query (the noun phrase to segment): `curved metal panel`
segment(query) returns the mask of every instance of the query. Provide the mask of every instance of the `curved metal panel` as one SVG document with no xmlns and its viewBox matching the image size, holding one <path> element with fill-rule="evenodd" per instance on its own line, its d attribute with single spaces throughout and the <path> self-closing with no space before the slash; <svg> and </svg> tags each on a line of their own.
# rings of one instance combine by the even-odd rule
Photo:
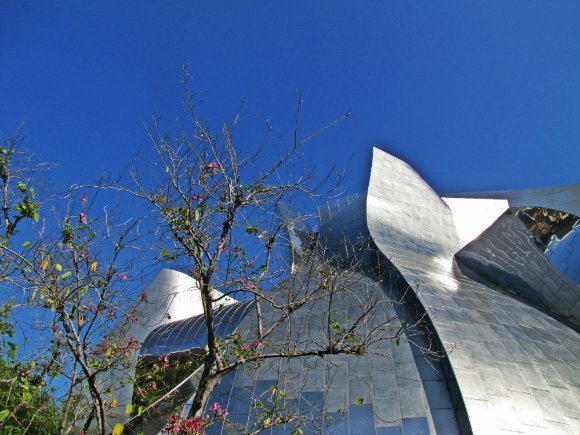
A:
<svg viewBox="0 0 580 435">
<path fill-rule="evenodd" d="M 580 382 L 575 374 L 580 371 L 580 337 L 578 333 L 541 311 L 509 295 L 489 282 L 483 283 L 463 274 L 454 264 L 454 254 L 463 246 L 456 231 L 451 211 L 439 196 L 405 163 L 375 148 L 367 204 L 367 219 L 370 232 L 379 249 L 391 260 L 409 283 L 418 282 L 417 296 L 427 311 L 440 338 L 449 354 L 449 360 L 463 398 L 473 434 L 528 433 L 580 433 Z M 519 265 L 525 269 L 527 262 Z M 497 249 L 502 249 L 498 240 Z"/>
<path fill-rule="evenodd" d="M 205 321 L 204 315 L 201 314 L 190 318 L 177 321 L 158 327 L 149 334 L 141 346 L 140 355 L 152 355 L 169 354 L 173 352 L 184 351 L 195 348 L 200 349 L 204 349 L 207 344 L 207 327 Z M 216 334 L 222 338 L 235 331 L 238 325 L 255 303 L 252 301 L 239 303 L 228 305 L 219 309 L 214 312 L 214 318 Z"/>
<path fill-rule="evenodd" d="M 455 259 L 462 272 L 476 280 L 486 282 L 512 296 L 540 310 L 580 332 L 580 286 L 570 280 L 552 264 L 540 246 L 539 234 L 535 235 L 531 233 L 521 220 L 514 214 L 504 214 L 493 226 L 488 229 L 475 241 L 465 247 L 455 255 Z M 546 231 L 542 235 L 550 235 Z"/>
<path fill-rule="evenodd" d="M 419 350 L 417 337 L 411 336 L 410 332 L 398 343 L 392 339 L 373 343 L 366 355 L 333 355 L 270 359 L 262 361 L 259 367 L 247 364 L 227 375 L 212 393 L 207 402 L 208 407 L 217 402 L 228 410 L 230 420 L 237 425 L 235 431 L 258 431 L 258 422 L 255 409 L 258 402 L 267 405 L 272 386 L 284 392 L 286 397 L 283 409 L 287 414 L 297 413 L 312 420 L 302 428 L 305 433 L 360 434 L 428 434 L 455 435 L 459 433 L 450 398 L 438 362 L 426 360 Z M 376 310 L 367 315 L 375 322 L 369 328 L 387 324 L 391 320 L 394 329 L 402 320 L 413 318 L 414 312 L 405 312 L 406 306 L 394 307 L 387 295 L 393 291 L 388 285 L 379 285 L 371 273 L 355 273 L 350 280 L 347 295 L 332 307 L 332 314 L 342 324 L 348 325 L 356 320 L 361 296 L 366 291 L 365 298 L 376 301 Z M 268 338 L 266 351 L 295 342 L 298 351 L 324 348 L 326 330 L 324 326 L 329 307 L 327 301 L 321 301 L 298 310 L 280 329 L 282 335 Z M 256 317 L 250 313 L 239 325 L 238 331 L 251 340 L 251 331 L 256 331 Z M 270 295 L 283 300 L 284 295 L 279 288 L 305 282 L 290 278 Z M 289 434 L 295 429 L 292 424 L 275 426 L 272 433 Z M 229 433 L 218 424 L 208 429 L 208 434 Z M 264 318 L 275 319 L 272 307 L 264 306 Z M 317 280 L 307 283 L 311 291 L 317 284 Z M 335 233 L 338 240 L 342 239 L 342 233 Z"/>
</svg>

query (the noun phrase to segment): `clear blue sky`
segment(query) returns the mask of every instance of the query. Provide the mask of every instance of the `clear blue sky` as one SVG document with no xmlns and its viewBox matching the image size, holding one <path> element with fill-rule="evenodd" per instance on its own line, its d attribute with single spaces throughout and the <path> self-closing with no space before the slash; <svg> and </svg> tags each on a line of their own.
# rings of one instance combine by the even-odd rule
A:
<svg viewBox="0 0 580 435">
<path fill-rule="evenodd" d="M 10 134 L 23 119 L 30 146 L 42 159 L 59 163 L 54 175 L 59 185 L 92 181 L 106 168 L 119 172 L 137 152 L 150 153 L 141 121 L 156 112 L 169 121 L 180 115 L 180 65 L 189 63 L 193 89 L 202 91 L 206 102 L 202 107 L 205 116 L 218 127 L 221 119 L 233 117 L 243 100 L 245 114 L 259 120 L 267 119 L 290 139 L 297 89 L 304 94 L 303 128 L 306 133 L 351 108 L 352 117 L 307 147 L 304 158 L 324 168 L 331 162 L 342 168 L 350 162 L 350 173 L 345 185 L 348 194 L 365 189 L 373 144 L 407 160 L 440 192 L 532 187 L 580 182 L 580 2 L 571 0 L 421 1 L 379 1 L 375 2 L 315 1 L 270 2 L 246 1 L 150 1 L 50 2 L 5 0 L 0 6 L 0 134 Z"/>
</svg>

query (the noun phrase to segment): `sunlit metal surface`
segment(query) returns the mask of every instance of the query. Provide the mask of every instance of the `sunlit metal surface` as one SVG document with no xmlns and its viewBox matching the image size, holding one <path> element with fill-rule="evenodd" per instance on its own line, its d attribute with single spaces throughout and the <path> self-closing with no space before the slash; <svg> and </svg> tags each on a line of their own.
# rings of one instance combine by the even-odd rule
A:
<svg viewBox="0 0 580 435">
<path fill-rule="evenodd" d="M 154 355 L 166 354 L 193 349 L 205 349 L 207 342 L 207 328 L 204 315 L 200 314 L 193 317 L 169 323 L 157 328 L 149 334 L 142 344 L 140 351 L 140 355 Z M 243 318 L 253 306 L 253 301 L 247 301 L 228 305 L 219 309 L 214 312 L 214 320 L 216 333 L 219 337 L 223 338 L 234 331 Z"/>
<path fill-rule="evenodd" d="M 550 231 L 545 229 L 535 234 L 518 218 L 517 210 L 504 215 L 490 228 L 481 235 L 478 240 L 466 246 L 454 256 L 460 270 L 477 281 L 488 282 L 494 287 L 551 316 L 580 332 L 580 286 L 566 277 L 564 273 L 558 270 L 545 254 L 548 243 L 541 242 L 551 240 Z"/>
<path fill-rule="evenodd" d="M 381 251 L 398 269 L 408 282 L 418 282 L 417 295 L 429 315 L 438 335 L 449 354 L 449 360 L 459 387 L 473 434 L 527 433 L 580 433 L 580 381 L 577 375 L 580 370 L 580 337 L 578 333 L 531 303 L 527 303 L 481 275 L 463 273 L 458 267 L 448 268 L 462 244 L 456 230 L 452 211 L 429 186 L 404 162 L 375 149 L 367 203 L 367 217 L 370 233 Z M 527 267 L 533 270 L 533 262 L 529 262 L 526 250 L 514 256 L 513 248 L 491 234 L 487 241 L 495 247 L 490 251 L 478 246 L 480 239 L 473 241 L 472 249 L 478 250 L 483 264 L 493 262 L 496 255 L 502 254 L 506 262 L 525 275 Z M 559 203 L 573 211 L 579 199 L 559 196 Z M 526 205 L 552 206 L 555 202 L 545 197 L 536 204 L 529 198 Z M 541 281 L 531 285 L 538 299 L 543 293 L 543 286 Z M 446 276 L 454 285 L 445 285 L 441 276 Z M 506 283 L 507 287 L 516 294 L 519 290 Z M 573 308 L 578 301 L 577 296 L 570 303 Z M 500 231 L 492 226 L 489 232 Z"/>
<path fill-rule="evenodd" d="M 237 430 L 257 430 L 259 404 L 265 405 L 273 387 L 286 392 L 286 411 L 311 418 L 302 429 L 307 433 L 412 435 L 499 434 L 580 434 L 580 290 L 573 277 L 580 277 L 579 242 L 580 186 L 440 196 L 405 163 L 375 148 L 368 193 L 342 198 L 319 207 L 318 237 L 326 257 L 346 261 L 357 247 L 370 246 L 344 297 L 332 312 L 342 325 L 355 321 L 358 303 L 369 298 L 385 311 L 372 313 L 385 325 L 387 321 L 410 324 L 420 317 L 421 329 L 408 331 L 405 341 L 383 340 L 370 347 L 368 355 L 331 355 L 316 357 L 267 359 L 258 367 L 246 364 L 226 375 L 211 394 L 207 407 L 218 401 L 227 411 Z M 325 342 L 327 303 L 321 300 L 295 312 L 268 341 L 269 350 L 292 341 L 298 350 L 315 349 Z M 158 327 L 144 342 L 142 352 L 156 354 L 206 345 L 203 315 Z M 249 341 L 255 339 L 257 320 L 249 302 L 223 308 L 224 335 L 235 329 Z M 162 428 L 162 419 L 194 393 L 194 377 L 150 413 L 151 428 Z M 293 274 L 270 292 L 269 297 L 284 298 L 284 288 L 298 284 L 314 289 L 302 269 L 293 265 Z M 308 227 L 300 224 L 288 230 L 295 251 L 306 250 L 314 236 Z M 418 350 L 421 346 L 444 350 L 449 356 L 441 361 L 426 360 Z M 271 434 L 290 434 L 296 427 L 290 424 L 275 426 Z M 277 317 L 267 304 L 262 308 L 266 325 Z M 218 423 L 208 428 L 208 434 L 227 433 Z M 294 263 L 305 260 L 296 254 Z"/>
<path fill-rule="evenodd" d="M 283 409 L 285 413 L 296 413 L 311 420 L 301 427 L 307 433 L 360 434 L 459 434 L 449 393 L 439 362 L 425 359 L 418 346 L 430 346 L 422 335 L 410 336 L 410 329 L 405 338 L 398 345 L 395 340 L 384 340 L 371 345 L 368 355 L 328 355 L 322 358 L 316 356 L 290 359 L 283 358 L 264 361 L 258 368 L 246 364 L 226 376 L 213 392 L 207 402 L 209 407 L 216 401 L 228 410 L 230 420 L 237 425 L 236 431 L 258 429 L 255 407 L 259 403 L 265 404 L 273 386 L 285 392 L 287 399 Z M 372 275 L 357 273 L 351 279 L 352 292 L 336 306 L 333 315 L 343 324 L 347 325 L 355 319 L 358 305 L 357 295 L 375 299 L 382 302 L 385 312 L 378 311 L 368 316 L 386 325 L 387 319 L 393 319 L 391 333 L 401 320 L 412 321 L 415 313 L 404 306 L 394 306 L 389 300 L 390 287 L 377 285 Z M 325 300 L 295 312 L 281 330 L 283 334 L 269 340 L 269 347 L 276 348 L 276 343 L 296 343 L 297 350 L 318 349 L 326 341 L 324 324 L 328 306 Z M 248 332 L 256 329 L 255 316 L 247 315 L 239 325 L 238 332 L 251 337 Z M 291 434 L 295 428 L 293 423 L 273 427 L 273 434 Z M 219 424 L 208 428 L 208 434 L 228 433 Z M 264 306 L 265 316 L 273 315 L 272 309 Z M 336 232 L 337 242 L 345 235 Z M 294 285 L 302 279 L 293 283 L 287 282 L 281 285 Z M 308 284 L 311 288 L 317 284 L 314 280 Z M 377 302 L 377 310 L 381 309 L 381 302 Z"/>
<path fill-rule="evenodd" d="M 147 286 L 143 291 L 140 299 L 130 308 L 124 321 L 116 326 L 115 337 L 125 344 L 128 337 L 134 337 L 141 345 L 155 329 L 203 313 L 199 289 L 195 280 L 183 273 L 168 269 L 163 269 Z M 126 416 L 124 410 L 126 405 L 132 403 L 133 391 L 133 385 L 124 381 L 135 376 L 135 363 L 139 354 L 133 354 L 127 366 L 112 372 L 107 381 L 109 387 L 113 389 L 119 407 L 112 409 L 111 421 L 123 420 Z M 229 297 L 225 297 L 220 300 L 219 305 L 228 305 L 237 301 Z"/>
</svg>

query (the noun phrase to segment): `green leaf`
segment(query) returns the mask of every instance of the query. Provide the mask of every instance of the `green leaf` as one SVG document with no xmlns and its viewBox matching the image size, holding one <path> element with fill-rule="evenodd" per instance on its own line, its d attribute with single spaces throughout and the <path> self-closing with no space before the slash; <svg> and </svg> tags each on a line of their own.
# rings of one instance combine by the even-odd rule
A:
<svg viewBox="0 0 580 435">
<path fill-rule="evenodd" d="M 356 399 L 355 404 L 359 406 L 363 404 L 364 403 L 364 399 L 361 397 L 360 397 Z"/>
<path fill-rule="evenodd" d="M 396 345 L 399 346 L 400 344 L 400 337 L 397 337 L 396 341 Z"/>
<path fill-rule="evenodd" d="M 27 241 L 26 241 L 22 243 L 22 247 L 27 247 L 31 245 L 31 242 Z"/>
<path fill-rule="evenodd" d="M 263 426 L 268 426 L 270 424 L 271 420 L 270 418 L 266 418 L 263 423 L 265 425 Z"/>
<path fill-rule="evenodd" d="M 194 213 L 194 218 L 195 222 L 198 222 L 199 221 L 200 213 L 199 215 L 199 210 L 196 209 Z"/>
<path fill-rule="evenodd" d="M 71 276 L 71 271 L 69 271 L 65 272 L 65 273 L 61 275 L 61 279 L 65 279 Z"/>
<path fill-rule="evenodd" d="M 0 412 L 0 422 L 4 420 L 10 415 L 10 411 L 6 409 L 1 411 Z"/>
<path fill-rule="evenodd" d="M 18 346 L 17 344 L 12 342 L 8 342 L 7 344 L 8 344 L 10 349 L 8 353 L 10 358 L 13 359 L 15 359 Z"/>
<path fill-rule="evenodd" d="M 137 411 L 137 415 L 140 416 L 142 415 L 143 407 L 144 406 L 139 406 Z"/>
<path fill-rule="evenodd" d="M 127 404 L 125 410 L 126 414 L 132 414 L 134 412 L 135 408 L 134 404 Z"/>
<path fill-rule="evenodd" d="M 58 272 L 62 271 L 62 265 L 57 263 L 56 265 L 55 263 L 55 268 Z"/>
</svg>

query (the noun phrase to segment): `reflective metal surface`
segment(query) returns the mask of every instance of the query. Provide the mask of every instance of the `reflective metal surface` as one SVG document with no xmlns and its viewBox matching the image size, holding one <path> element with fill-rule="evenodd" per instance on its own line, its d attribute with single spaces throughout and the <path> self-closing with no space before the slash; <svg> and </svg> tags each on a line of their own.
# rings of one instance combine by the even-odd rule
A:
<svg viewBox="0 0 580 435">
<path fill-rule="evenodd" d="M 318 238 L 325 248 L 323 255 L 346 261 L 354 249 L 371 243 L 362 265 L 349 282 L 340 301 L 330 309 L 340 324 L 351 325 L 360 313 L 360 300 L 373 300 L 372 325 L 391 331 L 398 324 L 420 324 L 407 330 L 403 340 L 381 340 L 371 344 L 366 355 L 333 355 L 270 359 L 257 366 L 245 364 L 226 375 L 211 394 L 207 407 L 218 401 L 227 411 L 237 430 L 256 430 L 260 421 L 258 410 L 270 406 L 267 399 L 274 389 L 285 392 L 284 411 L 310 418 L 302 428 L 306 433 L 411 435 L 416 434 L 580 434 L 580 288 L 573 277 L 580 277 L 579 244 L 580 186 L 439 196 L 405 163 L 375 148 L 368 193 L 339 199 L 319 207 Z M 328 301 L 322 299 L 296 311 L 268 341 L 269 350 L 293 342 L 298 350 L 317 350 L 325 341 Z M 200 316 L 159 327 L 145 340 L 142 351 L 154 354 L 205 346 L 204 320 Z M 227 333 L 236 328 L 250 342 L 257 318 L 247 302 L 223 308 L 221 321 Z M 293 255 L 293 274 L 270 293 L 270 297 L 283 299 L 287 288 L 301 284 L 303 291 L 313 291 L 317 285 L 298 264 L 305 256 Z M 297 225 L 287 228 L 295 252 L 305 249 L 315 237 L 307 226 Z M 166 413 L 183 403 L 186 393 L 192 394 L 194 383 L 190 381 L 175 400 L 162 406 Z M 444 350 L 448 357 L 438 361 L 423 358 L 420 349 Z M 290 434 L 295 428 L 292 423 L 275 426 L 265 433 Z M 263 307 L 266 325 L 277 318 L 273 308 Z M 209 434 L 228 433 L 218 424 L 207 429 Z M 162 412 L 151 426 L 160 427 Z"/>
<path fill-rule="evenodd" d="M 193 349 L 204 349 L 207 344 L 207 329 L 203 313 L 187 319 L 180 320 L 166 324 L 157 328 L 150 333 L 141 345 L 140 355 L 155 355 L 166 354 Z M 243 318 L 253 306 L 253 301 L 249 301 L 229 305 L 216 310 L 214 313 L 214 320 L 216 327 L 216 334 L 222 338 L 233 332 Z"/>
<path fill-rule="evenodd" d="M 158 328 L 203 313 L 200 294 L 196 282 L 189 276 L 183 273 L 168 269 L 163 269 L 143 291 L 144 296 L 131 307 L 123 323 L 116 326 L 115 336 L 124 344 L 129 337 L 134 337 L 141 345 Z M 118 406 L 112 410 L 111 421 L 122 421 L 126 416 L 124 410 L 126 405 L 132 403 L 133 391 L 133 385 L 124 381 L 135 376 L 134 367 L 138 354 L 133 354 L 128 365 L 112 372 L 107 381 L 109 386 L 114 390 Z M 227 306 L 237 301 L 229 297 L 224 297 L 218 304 Z"/>
<path fill-rule="evenodd" d="M 382 253 L 393 262 L 407 282 L 418 282 L 417 295 L 429 315 L 437 333 L 449 354 L 449 360 L 465 405 L 472 431 L 477 434 L 515 433 L 580 433 L 580 381 L 577 375 L 580 371 L 580 337 L 578 333 L 541 309 L 516 297 L 481 273 L 465 275 L 454 259 L 462 244 L 456 231 L 453 215 L 445 203 L 406 163 L 375 149 L 367 203 L 367 216 L 370 232 Z M 502 242 L 499 229 L 493 225 L 487 237 L 476 239 L 466 252 L 479 250 L 480 264 L 492 263 L 501 252 L 506 264 L 511 264 L 520 276 L 534 270 L 534 261 L 529 261 L 531 250 L 525 250 L 518 253 Z M 544 293 L 544 283 L 528 283 L 535 292 L 537 301 Z M 506 279 L 505 286 L 517 294 L 519 290 Z M 579 201 L 577 197 L 562 204 L 572 207 Z M 577 313 L 577 296 L 570 306 Z M 544 197 L 539 205 L 554 204 Z M 494 245 L 490 250 L 478 243 Z"/>
<path fill-rule="evenodd" d="M 301 427 L 307 433 L 354 434 L 459 434 L 452 407 L 451 399 L 438 362 L 425 359 L 418 348 L 420 337 L 412 337 L 408 335 L 398 343 L 393 339 L 380 341 L 371 345 L 367 355 L 328 355 L 322 358 L 317 356 L 289 359 L 265 360 L 259 368 L 245 365 L 225 377 L 207 401 L 208 407 L 217 402 L 229 411 L 229 417 L 237 426 L 233 432 L 257 430 L 259 421 L 256 416 L 256 409 L 265 404 L 273 386 L 285 392 L 286 398 L 282 408 L 286 414 L 298 414 L 311 420 Z M 390 286 L 377 284 L 373 274 L 356 273 L 350 281 L 351 292 L 333 308 L 333 315 L 347 325 L 357 319 L 358 296 L 376 300 L 377 311 L 369 313 L 369 317 L 386 326 L 390 319 L 399 319 L 390 323 L 392 329 L 402 319 L 412 319 L 414 312 L 403 313 L 405 307 L 395 307 L 389 300 Z M 318 349 L 325 340 L 324 323 L 328 308 L 327 302 L 322 301 L 295 313 L 282 330 L 287 332 L 268 342 L 271 348 L 290 342 L 296 343 L 299 350 Z M 249 314 L 240 323 L 238 331 L 251 337 L 247 331 L 255 330 L 255 318 Z M 272 427 L 271 434 L 291 434 L 296 427 L 293 423 Z M 209 428 L 208 434 L 229 433 L 218 425 Z M 308 283 L 314 290 L 316 281 Z M 273 314 L 266 307 L 265 314 Z"/>
</svg>

